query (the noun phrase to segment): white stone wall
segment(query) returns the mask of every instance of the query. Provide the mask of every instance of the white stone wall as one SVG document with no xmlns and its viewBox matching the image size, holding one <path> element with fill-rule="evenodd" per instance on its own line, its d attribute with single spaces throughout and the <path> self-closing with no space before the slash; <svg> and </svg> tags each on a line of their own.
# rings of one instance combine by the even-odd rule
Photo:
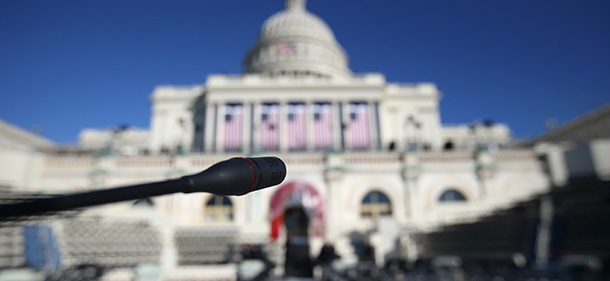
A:
<svg viewBox="0 0 610 281">
<path fill-rule="evenodd" d="M 54 148 L 54 143 L 35 134 L 24 130 L 0 120 L 0 186 L 7 186 L 17 188 L 21 190 L 26 190 L 39 184 L 40 173 L 43 168 L 43 163 L 44 155 L 42 152 Z"/>
<path fill-rule="evenodd" d="M 140 153 L 144 150 L 149 149 L 150 136 L 150 132 L 147 130 L 139 128 L 127 128 L 123 130 L 116 128 L 102 130 L 98 129 L 85 129 L 80 132 L 78 139 L 78 148 L 80 149 L 92 151 L 105 149 L 109 148 L 116 152 L 126 155 L 135 155 Z"/>
<path fill-rule="evenodd" d="M 440 98 L 440 93 L 434 84 L 427 83 L 413 85 L 401 84 L 388 84 L 385 88 L 383 97 L 381 101 L 380 119 L 381 127 L 382 143 L 384 148 L 389 147 L 390 143 L 394 142 L 397 151 L 407 151 L 409 143 L 416 144 L 421 148 L 424 144 L 428 144 L 432 148 L 437 149 L 441 147 L 440 134 L 440 116 L 438 106 Z"/>
<path fill-rule="evenodd" d="M 369 191 L 380 191 L 387 195 L 391 202 L 393 219 L 402 224 L 413 224 L 423 226 L 450 223 L 456 218 L 471 218 L 486 214 L 489 210 L 506 206 L 545 190 L 549 186 L 542 167 L 532 151 L 506 151 L 487 155 L 488 160 L 463 152 L 445 153 L 433 152 L 408 154 L 402 158 L 396 153 L 357 153 L 330 155 L 316 154 L 279 154 L 288 166 L 288 174 L 284 183 L 299 182 L 313 186 L 325 200 L 327 221 L 327 238 L 334 239 L 354 230 L 365 230 L 375 226 L 360 218 L 360 208 L 362 200 Z M 173 178 L 200 171 L 219 161 L 232 157 L 231 154 L 219 155 L 153 156 L 92 158 L 88 157 L 50 157 L 45 160 L 38 187 L 45 190 L 64 191 L 84 191 Z M 239 225 L 245 232 L 268 233 L 269 201 L 278 188 L 269 188 L 246 196 L 231 197 L 234 207 L 234 224 Z M 203 193 L 166 195 L 152 199 L 159 210 L 176 225 L 188 226 L 203 225 L 203 206 L 210 195 Z M 467 203 L 442 203 L 438 201 L 440 194 L 449 189 L 454 189 L 466 196 Z M 482 165 L 486 160 L 488 166 Z"/>
<path fill-rule="evenodd" d="M 22 151 L 0 148 L 0 186 L 8 186 L 22 190 L 29 190 L 31 187 L 39 184 L 39 176 L 43 167 L 43 160 L 44 156 L 33 148 L 29 151 Z"/>
<path fill-rule="evenodd" d="M 382 75 L 370 74 L 355 76 L 348 80 L 334 80 L 324 81 L 302 77 L 283 77 L 267 78 L 259 73 L 239 76 L 215 75 L 208 77 L 205 87 L 197 86 L 183 88 L 170 86 L 158 87 L 153 94 L 152 99 L 151 138 L 150 147 L 152 151 L 160 151 L 162 147 L 174 149 L 179 145 L 188 150 L 212 152 L 223 152 L 223 138 L 224 104 L 237 103 L 244 105 L 244 135 L 245 152 L 251 151 L 250 143 L 256 136 L 258 108 L 262 103 L 278 103 L 282 107 L 291 102 L 300 102 L 310 105 L 316 102 L 331 102 L 336 112 L 340 106 L 346 106 L 351 102 L 367 102 L 370 106 L 371 121 L 372 149 L 387 149 L 392 142 L 397 151 L 420 149 L 426 146 L 433 150 L 440 150 L 446 141 L 452 140 L 456 148 L 473 148 L 476 143 L 507 144 L 510 140 L 510 131 L 503 123 L 490 126 L 477 125 L 472 128 L 466 125 L 442 127 L 438 105 L 441 95 L 434 84 L 426 83 L 409 85 L 403 84 L 386 84 Z M 336 124 L 337 140 L 341 133 L 340 124 Z M 343 107 L 343 114 L 348 111 Z M 256 117 L 251 121 L 250 116 Z"/>
<path fill-rule="evenodd" d="M 338 251 L 349 261 L 354 259 L 348 236 L 350 232 L 376 230 L 373 242 L 384 237 L 376 222 L 360 218 L 361 202 L 368 192 L 381 191 L 389 197 L 392 207 L 392 219 L 401 226 L 425 230 L 440 225 L 474 219 L 544 191 L 549 185 L 541 164 L 532 150 L 510 151 L 501 151 L 494 153 L 475 154 L 471 151 L 437 152 L 350 152 L 335 154 L 313 153 L 276 153 L 287 163 L 288 171 L 285 183 L 300 182 L 313 186 L 325 201 L 326 237 L 314 238 L 312 251 L 316 251 L 324 240 L 335 242 Z M 201 171 L 215 163 L 239 155 L 217 153 L 207 154 L 128 156 L 115 155 L 101 156 L 50 155 L 24 150 L 5 150 L 0 150 L 3 168 L 0 173 L 4 181 L 15 186 L 28 186 L 28 190 L 53 193 L 79 192 L 168 179 Z M 209 227 L 235 226 L 242 237 L 267 237 L 270 231 L 269 216 L 270 200 L 279 187 L 265 189 L 245 196 L 231 197 L 235 219 L 231 223 L 211 224 L 204 221 L 204 205 L 211 195 L 206 193 L 192 194 L 174 194 L 152 198 L 160 221 L 166 227 L 202 226 Z M 440 194 L 449 188 L 460 191 L 468 200 L 464 203 L 442 203 L 438 201 Z M 130 212 L 130 201 L 93 208 L 92 210 L 115 213 Z M 601 144 L 599 149 L 603 153 L 605 146 Z"/>
<path fill-rule="evenodd" d="M 555 186 L 564 186 L 571 178 L 594 177 L 604 180 L 610 179 L 610 143 L 610 139 L 595 139 L 585 144 L 570 141 L 554 142 L 541 142 L 536 145 L 535 150 L 539 154 L 544 156 L 550 180 Z"/>
<path fill-rule="evenodd" d="M 610 180 L 610 139 L 596 139 L 591 142 L 591 152 L 593 159 L 596 174 L 603 180 Z"/>
<path fill-rule="evenodd" d="M 249 145 L 252 141 L 257 149 L 257 128 L 260 123 L 258 110 L 263 103 L 279 103 L 282 116 L 280 123 L 280 129 L 283 135 L 280 137 L 281 151 L 287 151 L 287 133 L 283 128 L 282 123 L 286 122 L 285 116 L 287 104 L 293 102 L 303 103 L 310 108 L 315 102 L 327 102 L 332 104 L 335 114 L 339 113 L 339 107 L 343 107 L 343 122 L 346 122 L 347 114 L 347 107 L 350 102 L 367 102 L 370 108 L 371 115 L 371 149 L 378 149 L 379 145 L 376 108 L 380 103 L 382 96 L 384 80 L 382 76 L 374 74 L 356 77 L 348 81 L 338 81 L 332 80 L 326 82 L 307 78 L 289 77 L 267 78 L 263 75 L 252 75 L 232 76 L 217 75 L 208 77 L 204 102 L 206 107 L 204 140 L 206 152 L 223 152 L 224 134 L 223 127 L 224 123 L 224 104 L 238 103 L 244 105 L 244 152 L 248 153 L 254 148 Z M 337 117 L 334 127 L 337 134 L 335 138 L 335 149 L 340 150 L 340 134 L 342 125 Z M 254 120 L 249 119 L 253 114 Z"/>
<path fill-rule="evenodd" d="M 150 150 L 154 152 L 159 152 L 163 147 L 175 151 L 179 145 L 187 151 L 191 148 L 193 140 L 194 124 L 194 119 L 193 110 L 198 97 L 204 93 L 204 88 L 201 86 L 181 87 L 167 86 L 161 86 L 156 88 L 151 97 L 152 109 L 152 113 L 150 126 L 151 131 Z"/>
<path fill-rule="evenodd" d="M 458 146 L 472 146 L 477 140 L 504 144 L 510 140 L 510 133 L 507 127 L 501 124 L 472 130 L 466 126 L 442 128 L 438 105 L 441 95 L 434 84 L 427 83 L 410 85 L 402 84 L 386 84 L 382 74 L 367 74 L 340 81 L 332 80 L 324 81 L 302 77 L 283 77 L 267 78 L 259 73 L 240 76 L 215 75 L 208 77 L 205 87 L 197 86 L 184 88 L 167 86 L 157 88 L 152 96 L 151 141 L 150 146 L 152 151 L 160 151 L 162 147 L 173 149 L 180 144 L 185 148 L 209 152 L 222 152 L 224 139 L 222 130 L 224 118 L 224 105 L 230 103 L 239 103 L 244 105 L 244 143 L 249 144 L 252 138 L 256 138 L 256 130 L 259 120 L 256 120 L 258 106 L 264 103 L 277 103 L 281 106 L 291 102 L 302 102 L 306 104 L 317 102 L 331 102 L 338 113 L 338 106 L 346 106 L 351 102 L 367 102 L 370 106 L 371 124 L 371 133 L 373 145 L 372 149 L 387 149 L 392 142 L 397 151 L 406 151 L 410 145 L 421 149 L 425 146 L 438 151 L 446 141 L 451 140 Z M 337 139 L 341 133 L 340 124 L 336 124 Z M 245 153 L 253 148 L 246 144 Z M 255 113 L 255 120 L 250 120 L 251 113 Z M 200 127 L 195 136 L 195 127 Z"/>
<path fill-rule="evenodd" d="M 483 145 L 494 144 L 499 146 L 508 144 L 511 141 L 510 130 L 505 124 L 492 124 L 488 126 L 478 123 L 473 125 L 468 125 L 464 124 L 458 125 L 446 125 L 441 128 L 441 133 L 440 142 L 444 144 L 450 141 L 454 144 L 454 148 L 458 150 L 470 150 L 475 148 L 478 144 Z"/>
</svg>

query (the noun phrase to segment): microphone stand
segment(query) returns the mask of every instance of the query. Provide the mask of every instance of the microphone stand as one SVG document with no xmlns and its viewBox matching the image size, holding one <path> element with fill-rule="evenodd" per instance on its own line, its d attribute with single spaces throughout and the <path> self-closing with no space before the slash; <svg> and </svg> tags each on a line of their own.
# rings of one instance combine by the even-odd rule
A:
<svg viewBox="0 0 610 281">
<path fill-rule="evenodd" d="M 103 190 L 65 195 L 47 198 L 42 198 L 11 205 L 0 206 L 0 218 L 7 218 L 34 215 L 42 213 L 60 211 L 70 209 L 93 206 L 122 201 L 134 200 L 149 197 L 181 192 L 184 185 L 188 186 L 188 180 L 184 178 L 172 180 L 135 185 Z"/>
<path fill-rule="evenodd" d="M 244 195 L 250 192 L 279 184 L 283 181 L 286 175 L 286 167 L 283 161 L 276 157 L 244 158 L 237 157 L 217 163 L 206 170 L 197 174 L 185 176 L 177 179 L 128 186 L 82 193 L 71 194 L 54 197 L 36 199 L 16 204 L 0 206 L 0 220 L 32 215 L 48 212 L 53 212 L 70 209 L 85 207 L 162 195 L 180 192 L 186 193 L 197 192 L 206 192 L 218 195 Z"/>
</svg>

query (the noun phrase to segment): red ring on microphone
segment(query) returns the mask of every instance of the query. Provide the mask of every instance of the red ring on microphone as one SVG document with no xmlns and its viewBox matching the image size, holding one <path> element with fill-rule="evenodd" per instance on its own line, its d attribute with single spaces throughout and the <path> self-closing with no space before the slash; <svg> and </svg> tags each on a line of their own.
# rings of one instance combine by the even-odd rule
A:
<svg viewBox="0 0 610 281">
<path fill-rule="evenodd" d="M 238 195 L 241 196 L 247 194 L 253 190 L 255 186 L 256 182 L 257 176 L 256 170 L 252 162 L 246 158 L 240 157 L 235 157 L 231 159 L 240 159 L 244 161 L 248 164 L 252 171 L 253 178 L 251 186 L 245 193 Z"/>
</svg>

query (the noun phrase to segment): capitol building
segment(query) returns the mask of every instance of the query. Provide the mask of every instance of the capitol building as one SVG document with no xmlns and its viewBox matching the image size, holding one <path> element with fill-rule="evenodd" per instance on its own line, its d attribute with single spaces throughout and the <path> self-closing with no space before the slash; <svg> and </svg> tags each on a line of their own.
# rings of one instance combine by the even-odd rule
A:
<svg viewBox="0 0 610 281">
<path fill-rule="evenodd" d="M 442 123 L 440 106 L 443 94 L 434 83 L 388 82 L 382 73 L 353 73 L 349 66 L 348 55 L 326 22 L 307 10 L 305 0 L 286 0 L 284 9 L 272 15 L 263 23 L 258 39 L 244 56 L 242 74 L 212 74 L 200 85 L 165 85 L 154 88 L 150 97 L 152 117 L 148 129 L 120 128 L 115 130 L 83 129 L 77 145 L 64 147 L 3 122 L 0 123 L 0 185 L 5 191 L 44 194 L 81 192 L 169 179 L 202 171 L 217 162 L 233 157 L 277 156 L 287 164 L 287 177 L 282 184 L 243 196 L 221 197 L 205 193 L 168 195 L 100 206 L 82 211 L 79 216 L 91 220 L 92 226 L 132 220 L 146 222 L 146 228 L 155 233 L 154 259 L 147 261 L 167 270 L 188 266 L 215 263 L 223 259 L 204 248 L 198 254 L 190 243 L 196 239 L 233 244 L 263 244 L 281 261 L 286 235 L 284 212 L 288 207 L 301 206 L 309 218 L 308 230 L 311 255 L 316 257 L 324 243 L 332 243 L 344 264 L 357 262 L 353 240 L 358 236 L 374 245 L 376 262 L 380 264 L 399 244 L 407 259 L 416 260 L 420 250 L 409 234 L 429 231 L 447 224 L 471 221 L 546 191 L 551 183 L 537 153 L 530 147 L 514 145 L 508 125 L 488 122 L 447 126 Z M 68 223 L 56 230 L 60 247 L 65 247 L 71 238 Z M 84 257 L 65 249 L 63 264 L 76 264 Z"/>
</svg>

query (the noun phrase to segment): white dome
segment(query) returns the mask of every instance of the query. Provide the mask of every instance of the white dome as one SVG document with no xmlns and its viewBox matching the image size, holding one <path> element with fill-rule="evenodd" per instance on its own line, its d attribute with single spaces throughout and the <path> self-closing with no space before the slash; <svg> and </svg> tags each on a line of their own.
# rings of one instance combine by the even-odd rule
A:
<svg viewBox="0 0 610 281">
<path fill-rule="evenodd" d="M 262 27 L 258 41 L 248 53 L 244 61 L 244 72 L 251 73 L 267 73 L 273 75 L 297 75 L 316 76 L 330 78 L 349 76 L 351 72 L 348 68 L 347 56 L 342 47 L 338 44 L 332 31 L 324 21 L 306 10 L 304 0 L 286 0 L 286 9 L 276 13 L 266 20 Z"/>
<path fill-rule="evenodd" d="M 304 6 L 288 6 L 295 1 L 286 1 L 287 9 L 279 12 L 273 15 L 264 22 L 260 35 L 260 40 L 266 40 L 277 39 L 286 36 L 298 36 L 309 37 L 328 42 L 336 42 L 333 32 L 323 20 L 307 11 Z"/>
</svg>

